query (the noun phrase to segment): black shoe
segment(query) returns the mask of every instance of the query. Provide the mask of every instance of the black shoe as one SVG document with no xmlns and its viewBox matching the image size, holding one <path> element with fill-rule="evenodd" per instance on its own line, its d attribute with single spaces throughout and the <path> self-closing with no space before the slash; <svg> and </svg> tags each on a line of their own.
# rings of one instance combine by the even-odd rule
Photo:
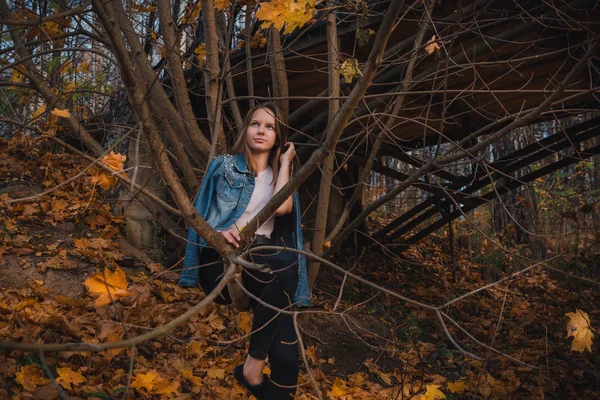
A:
<svg viewBox="0 0 600 400">
<path fill-rule="evenodd" d="M 263 380 L 260 384 L 254 385 L 248 382 L 243 373 L 243 364 L 239 364 L 234 368 L 233 373 L 234 377 L 238 383 L 247 389 L 253 395 L 259 400 L 264 399 L 265 392 L 269 384 L 269 379 L 266 374 L 263 374 Z"/>
</svg>

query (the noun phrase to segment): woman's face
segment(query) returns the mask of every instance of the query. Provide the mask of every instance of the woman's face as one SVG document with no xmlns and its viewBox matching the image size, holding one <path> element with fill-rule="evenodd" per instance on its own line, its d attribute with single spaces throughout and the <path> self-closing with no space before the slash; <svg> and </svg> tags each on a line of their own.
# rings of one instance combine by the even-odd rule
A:
<svg viewBox="0 0 600 400">
<path fill-rule="evenodd" d="M 253 112 L 253 114 L 249 124 L 246 130 L 246 137 L 247 143 L 252 153 L 256 154 L 270 151 L 275 145 L 277 138 L 275 119 L 274 115 L 268 109 L 260 108 Z"/>
</svg>

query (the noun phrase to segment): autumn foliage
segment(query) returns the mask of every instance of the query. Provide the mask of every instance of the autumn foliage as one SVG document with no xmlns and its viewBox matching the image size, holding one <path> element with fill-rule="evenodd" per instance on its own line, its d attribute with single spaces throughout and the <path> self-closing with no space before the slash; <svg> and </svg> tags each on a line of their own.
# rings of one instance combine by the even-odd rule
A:
<svg viewBox="0 0 600 400">
<path fill-rule="evenodd" d="M 227 151 L 243 123 L 243 109 L 272 98 L 284 112 L 285 125 L 303 163 L 285 190 L 302 192 L 304 236 L 313 253 L 325 257 L 308 268 L 315 272 L 311 309 L 296 309 L 302 357 L 297 399 L 489 399 L 600 398 L 598 343 L 600 260 L 600 162 L 598 102 L 598 7 L 591 2 L 383 1 L 250 0 L 31 2 L 0 0 L 0 335 L 0 399 L 248 399 L 248 393 L 231 377 L 234 366 L 244 361 L 253 314 L 205 301 L 207 292 L 177 286 L 186 229 L 191 226 L 225 257 L 237 257 L 212 229 L 194 211 L 193 201 L 211 156 Z M 153 240 L 133 247 L 132 226 Z"/>
<path fill-rule="evenodd" d="M 121 218 L 110 209 L 105 192 L 97 189 L 93 173 L 82 176 L 64 188 L 26 202 L 12 201 L 59 183 L 87 165 L 75 156 L 49 151 L 52 147 L 32 146 L 29 138 L 17 137 L 2 146 L 2 180 L 12 183 L 3 190 L 1 227 L 3 232 L 0 310 L 0 340 L 54 343 L 82 342 L 93 343 L 117 342 L 163 325 L 203 297 L 200 289 L 182 289 L 173 284 L 178 273 L 165 271 L 159 264 L 145 264 L 138 260 L 133 268 L 118 265 L 128 254 L 120 239 Z M 334 314 L 312 322 L 306 329 L 319 335 L 319 339 L 307 337 L 306 355 L 314 378 L 329 399 L 384 399 L 402 396 L 425 400 L 464 397 L 501 399 L 514 392 L 535 396 L 548 384 L 564 393 L 576 393 L 562 382 L 568 379 L 585 380 L 584 376 L 560 364 L 552 366 L 553 381 L 547 382 L 546 375 L 502 357 L 493 360 L 493 370 L 484 362 L 467 358 L 448 344 L 426 311 L 384 296 L 372 302 L 372 291 L 352 283 L 352 295 L 336 307 L 346 315 L 341 318 Z M 70 396 L 112 397 L 122 395 L 128 386 L 130 398 L 172 398 L 184 395 L 226 399 L 247 397 L 244 390 L 235 383 L 230 372 L 244 357 L 245 341 L 251 329 L 251 313 L 235 313 L 233 308 L 211 305 L 174 332 L 131 348 L 92 352 L 47 354 L 48 369 L 57 383 Z M 498 335 L 499 349 L 527 364 L 544 365 L 546 357 L 558 354 L 585 362 L 590 351 L 594 352 L 594 310 L 563 313 L 577 297 L 551 274 L 538 272 L 521 277 L 507 288 L 497 287 L 482 296 L 473 296 L 454 308 L 453 316 L 482 340 Z M 445 263 L 449 260 L 440 236 L 434 238 L 410 250 L 405 257 L 412 263 L 422 263 L 421 272 L 409 269 L 410 263 L 398 270 L 389 269 L 384 257 L 373 253 L 358 264 L 358 273 L 432 305 L 482 285 L 481 271 L 486 267 L 468 261 L 468 255 L 461 253 L 460 281 L 451 286 Z M 37 356 L 18 351 L 0 354 L 0 398 L 15 394 L 23 398 L 56 398 L 57 394 Z M 337 301 L 326 294 L 337 291 L 334 276 L 315 293 L 316 307 L 331 312 Z M 313 399 L 307 370 L 302 371 L 298 399 Z M 22 275 L 19 286 L 9 280 L 16 270 Z M 535 322 L 543 314 L 547 330 Z M 375 331 L 385 332 L 391 338 L 384 340 Z M 544 298 L 553 298 L 554 305 L 547 304 Z M 43 182 L 30 187 L 23 182 Z M 339 258 L 342 265 L 353 260 Z M 343 343 L 350 343 L 351 350 L 344 349 Z M 452 327 L 450 331 L 467 341 Z M 495 325 L 502 314 L 502 325 Z"/>
</svg>

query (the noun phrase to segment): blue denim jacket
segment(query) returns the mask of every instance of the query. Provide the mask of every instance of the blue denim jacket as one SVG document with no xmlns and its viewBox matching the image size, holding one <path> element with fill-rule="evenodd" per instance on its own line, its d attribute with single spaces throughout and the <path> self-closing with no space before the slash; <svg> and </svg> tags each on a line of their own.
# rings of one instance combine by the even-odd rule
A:
<svg viewBox="0 0 600 400">
<path fill-rule="evenodd" d="M 195 206 L 200 215 L 216 230 L 225 230 L 232 226 L 240 217 L 246 209 L 254 189 L 255 182 L 254 174 L 250 172 L 246 164 L 243 154 L 218 156 L 214 158 L 205 174 Z M 207 243 L 191 227 L 188 234 L 188 242 L 185 253 L 184 270 L 177 285 L 184 287 L 197 287 L 199 283 L 199 272 L 197 267 L 200 263 L 200 253 Z M 285 216 L 275 218 L 276 230 L 279 225 L 289 239 L 286 244 L 304 251 L 301 222 L 301 214 L 298 193 L 294 192 L 292 196 L 293 200 L 293 212 Z M 299 279 L 297 289 L 293 300 L 300 306 L 310 306 L 310 298 L 306 267 L 306 260 L 304 256 L 298 255 L 299 265 Z"/>
</svg>

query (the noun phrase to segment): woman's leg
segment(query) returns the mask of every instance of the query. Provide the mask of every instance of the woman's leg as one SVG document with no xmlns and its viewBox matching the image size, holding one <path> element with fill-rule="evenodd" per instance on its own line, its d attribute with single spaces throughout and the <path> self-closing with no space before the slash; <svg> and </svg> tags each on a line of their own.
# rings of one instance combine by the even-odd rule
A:
<svg viewBox="0 0 600 400">
<path fill-rule="evenodd" d="M 202 250 L 199 271 L 200 286 L 207 295 L 217 286 L 224 273 L 224 266 L 221 260 L 220 254 L 210 247 L 207 247 Z M 231 299 L 226 286 L 218 297 L 215 298 L 215 303 L 223 305 L 226 304 L 231 304 Z"/>
<path fill-rule="evenodd" d="M 244 270 L 243 276 L 244 286 L 252 293 L 259 297 L 261 301 L 279 309 L 289 309 L 298 283 L 298 268 L 296 264 L 297 257 L 294 253 L 280 252 L 274 255 L 268 254 L 258 254 L 253 256 L 253 262 L 257 264 L 268 264 L 274 274 L 266 273 L 254 270 Z M 281 314 L 275 310 L 258 302 L 254 308 L 253 333 L 250 339 L 249 355 L 255 358 L 264 360 L 267 356 L 275 335 Z"/>
<path fill-rule="evenodd" d="M 244 270 L 243 277 L 244 285 L 249 291 L 257 296 L 263 302 L 279 309 L 289 309 L 298 281 L 298 268 L 296 264 L 297 257 L 294 253 L 260 254 L 254 253 L 252 259 L 255 264 L 268 264 L 274 274 L 266 273 L 254 270 Z M 243 374 L 251 384 L 261 383 L 264 361 L 268 355 L 270 359 L 274 356 L 271 350 L 278 345 L 274 341 L 282 341 L 278 336 L 280 319 L 284 315 L 258 302 L 253 302 L 254 316 L 252 328 L 253 333 L 250 338 L 249 355 L 244 365 Z M 295 372 L 290 371 L 297 380 L 297 353 L 295 363 Z"/>
<path fill-rule="evenodd" d="M 264 399 L 268 400 L 293 399 L 295 395 L 298 378 L 299 368 L 297 335 L 293 323 L 293 319 L 291 315 L 281 315 L 279 321 L 275 336 L 268 355 L 271 368 L 271 384 L 267 388 Z"/>
</svg>

